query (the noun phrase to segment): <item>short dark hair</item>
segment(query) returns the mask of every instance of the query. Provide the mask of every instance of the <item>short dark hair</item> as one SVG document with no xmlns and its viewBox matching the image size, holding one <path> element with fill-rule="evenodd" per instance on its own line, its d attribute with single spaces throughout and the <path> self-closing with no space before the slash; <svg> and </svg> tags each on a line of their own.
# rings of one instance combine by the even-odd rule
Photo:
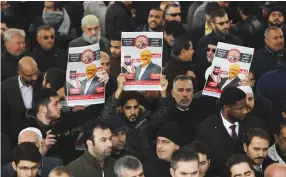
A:
<svg viewBox="0 0 286 177">
<path fill-rule="evenodd" d="M 249 145 L 250 144 L 252 139 L 255 137 L 259 137 L 259 138 L 267 140 L 269 143 L 270 141 L 270 139 L 268 134 L 267 133 L 267 132 L 260 128 L 252 128 L 254 129 L 250 129 L 247 133 L 245 137 L 245 141 L 244 142 L 248 147 Z"/>
<path fill-rule="evenodd" d="M 224 17 L 226 14 L 225 10 L 222 8 L 221 9 L 213 11 L 210 15 L 210 19 L 212 23 L 213 22 L 214 24 L 215 18 L 219 17 L 220 18 Z"/>
<path fill-rule="evenodd" d="M 241 100 L 246 98 L 246 94 L 241 90 L 239 88 L 233 87 L 229 87 L 225 89 L 222 93 L 220 97 L 220 101 L 219 99 L 221 109 L 225 106 L 231 106 L 236 105 L 237 102 Z"/>
<path fill-rule="evenodd" d="M 94 145 L 94 136 L 93 134 L 95 129 L 97 128 L 104 129 L 102 130 L 110 129 L 110 128 L 107 122 L 105 122 L 107 121 L 100 118 L 96 118 L 98 119 L 94 119 L 87 122 L 84 126 L 84 132 L 83 139 L 86 140 L 91 140 L 93 143 Z"/>
<path fill-rule="evenodd" d="M 73 177 L 71 170 L 70 171 L 67 167 L 63 166 L 58 166 L 54 168 L 53 168 L 51 172 L 49 173 L 49 177 L 50 177 L 52 173 L 54 173 L 58 176 L 65 174 L 68 174 L 69 177 Z"/>
<path fill-rule="evenodd" d="M 55 89 L 49 88 L 43 88 L 39 89 L 36 93 L 34 98 L 33 99 L 33 108 L 36 114 L 37 113 L 39 112 L 39 108 L 41 105 L 46 106 L 50 103 L 50 97 L 54 97 L 58 96 L 57 91 Z"/>
<path fill-rule="evenodd" d="M 48 25 L 44 24 L 46 25 L 42 25 L 37 28 L 37 35 L 38 37 L 40 35 L 40 31 L 43 30 L 47 31 L 53 29 L 55 29 L 50 25 Z"/>
<path fill-rule="evenodd" d="M 195 140 L 197 141 L 194 141 L 190 144 L 187 146 L 189 147 L 195 151 L 202 154 L 206 155 L 206 156 L 209 161 L 210 157 L 210 151 L 208 146 L 207 143 L 204 142 L 200 140 Z"/>
<path fill-rule="evenodd" d="M 12 155 L 12 161 L 15 162 L 16 166 L 22 160 L 26 161 L 30 161 L 36 163 L 40 163 L 42 159 L 42 157 L 39 151 L 39 149 L 34 143 L 28 142 L 25 142 L 21 143 L 14 148 Z"/>
<path fill-rule="evenodd" d="M 166 34 L 167 35 L 171 35 L 175 38 L 182 35 L 188 35 L 187 31 L 184 29 L 182 23 L 181 23 L 177 21 L 173 20 L 171 21 L 166 21 L 164 27 L 164 31 Z"/>
<path fill-rule="evenodd" d="M 119 31 L 115 32 L 112 36 L 111 34 L 110 41 L 121 41 L 121 33 L 122 32 Z"/>
<path fill-rule="evenodd" d="M 66 76 L 65 71 L 59 68 L 49 68 L 46 73 L 46 78 L 45 76 L 46 82 L 46 84 L 50 83 L 51 87 L 56 90 L 58 90 L 63 87 L 64 87 L 66 80 Z"/>
<path fill-rule="evenodd" d="M 230 171 L 233 166 L 241 163 L 247 163 L 249 167 L 253 172 L 254 170 L 254 168 L 251 161 L 250 160 L 246 155 L 242 154 L 234 154 L 227 160 L 226 164 L 226 168 L 228 176 L 231 176 L 231 171 Z"/>
<path fill-rule="evenodd" d="M 163 14 L 163 20 L 165 16 L 165 12 L 159 8 L 152 8 L 149 12 L 149 14 L 151 10 L 158 11 L 162 12 Z"/>
<path fill-rule="evenodd" d="M 171 168 L 175 171 L 177 168 L 177 164 L 178 162 L 182 162 L 197 161 L 199 165 L 199 158 L 198 153 L 192 150 L 187 147 L 183 147 L 173 153 L 172 155 L 171 162 Z"/>
<path fill-rule="evenodd" d="M 178 4 L 172 3 L 168 3 L 165 7 L 164 12 L 167 16 L 167 12 L 171 6 L 172 7 L 176 8 L 181 6 Z"/>
<path fill-rule="evenodd" d="M 188 48 L 193 47 L 190 44 L 191 40 L 189 36 L 183 35 L 181 36 L 179 36 L 175 38 L 172 53 L 173 51 L 173 54 L 177 56 L 181 54 L 179 53 L 181 53 L 183 49 L 188 50 L 190 49 Z"/>
<path fill-rule="evenodd" d="M 130 91 L 126 92 L 123 92 L 119 102 L 120 106 L 122 107 L 130 100 L 135 99 L 139 105 L 140 98 L 139 95 L 140 94 L 136 91 Z"/>
<path fill-rule="evenodd" d="M 220 6 L 217 2 L 213 1 L 214 2 L 208 2 L 205 8 L 205 14 L 210 15 L 211 15 L 211 13 L 217 10 L 219 10 L 223 8 L 221 7 Z"/>
<path fill-rule="evenodd" d="M 280 120 L 279 125 L 280 126 L 276 128 L 274 134 L 277 134 L 275 135 L 280 136 L 281 132 L 282 129 L 285 128 L 286 128 L 286 120 L 285 119 L 281 119 L 283 120 Z"/>
<path fill-rule="evenodd" d="M 252 14 L 250 13 L 254 10 L 253 7 L 255 6 L 251 1 L 247 3 L 239 2 L 238 3 L 238 10 L 241 10 L 243 14 L 247 16 L 250 15 Z"/>
</svg>

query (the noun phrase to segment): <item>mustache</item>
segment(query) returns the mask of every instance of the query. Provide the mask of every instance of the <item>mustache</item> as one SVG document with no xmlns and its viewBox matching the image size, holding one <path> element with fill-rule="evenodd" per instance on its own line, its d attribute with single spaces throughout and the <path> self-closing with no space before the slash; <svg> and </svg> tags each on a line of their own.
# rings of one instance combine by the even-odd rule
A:
<svg viewBox="0 0 286 177">
<path fill-rule="evenodd" d="M 254 159 L 263 160 L 266 158 L 262 157 L 257 157 Z"/>
</svg>

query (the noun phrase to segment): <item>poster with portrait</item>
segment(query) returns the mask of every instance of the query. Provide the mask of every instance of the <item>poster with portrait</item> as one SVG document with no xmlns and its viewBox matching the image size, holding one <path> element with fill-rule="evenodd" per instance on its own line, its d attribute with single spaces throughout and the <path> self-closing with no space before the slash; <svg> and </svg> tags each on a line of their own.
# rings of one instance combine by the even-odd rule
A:
<svg viewBox="0 0 286 177">
<path fill-rule="evenodd" d="M 99 44 L 88 45 L 90 46 L 79 47 L 75 47 L 69 48 L 69 54 L 67 67 L 66 74 L 66 93 L 67 93 L 66 97 L 68 106 L 83 105 L 100 104 L 105 102 L 105 88 L 103 83 L 99 82 L 99 78 L 103 70 L 100 64 L 100 51 Z"/>
<path fill-rule="evenodd" d="M 206 75 L 206 81 L 205 86 L 202 93 L 203 95 L 207 95 L 219 98 L 224 89 L 229 87 L 236 86 L 234 87 L 241 85 L 245 80 L 246 82 L 247 77 L 253 57 L 254 49 L 246 47 L 240 46 L 219 42 L 217 46 L 214 58 L 212 65 L 208 68 L 206 73 L 211 73 Z"/>
<path fill-rule="evenodd" d="M 122 32 L 121 61 L 121 70 L 125 75 L 126 81 L 124 86 L 124 90 L 161 90 L 160 82 L 160 78 L 162 71 L 162 58 L 163 36 L 163 32 Z"/>
</svg>

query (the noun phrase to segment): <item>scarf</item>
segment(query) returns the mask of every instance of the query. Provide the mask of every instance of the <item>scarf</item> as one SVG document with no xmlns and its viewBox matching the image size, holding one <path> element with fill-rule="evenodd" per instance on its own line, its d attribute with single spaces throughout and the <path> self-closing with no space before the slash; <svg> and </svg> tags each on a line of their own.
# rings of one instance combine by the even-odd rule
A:
<svg viewBox="0 0 286 177">
<path fill-rule="evenodd" d="M 62 20 L 62 22 L 58 30 L 58 33 L 59 31 L 60 35 L 67 36 L 69 33 L 70 23 L 70 19 L 68 14 L 66 10 L 64 8 L 63 11 L 43 11 L 43 13 L 42 17 L 45 24 L 54 25 L 60 23 Z"/>
</svg>

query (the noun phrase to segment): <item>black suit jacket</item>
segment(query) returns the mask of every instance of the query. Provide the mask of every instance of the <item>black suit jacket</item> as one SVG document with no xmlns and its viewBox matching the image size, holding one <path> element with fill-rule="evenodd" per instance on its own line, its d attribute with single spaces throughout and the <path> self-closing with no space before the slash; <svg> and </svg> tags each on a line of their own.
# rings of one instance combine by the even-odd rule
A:
<svg viewBox="0 0 286 177">
<path fill-rule="evenodd" d="M 102 87 L 104 86 L 103 83 L 99 82 L 99 78 L 96 76 L 95 76 L 92 81 L 86 93 L 86 94 L 84 92 L 86 87 L 87 81 L 87 79 L 83 80 L 81 83 L 80 94 L 82 95 L 88 95 L 95 94 L 96 90 L 94 90 L 98 87 Z"/>
<path fill-rule="evenodd" d="M 135 75 L 135 80 L 147 80 L 151 80 L 150 75 L 153 74 L 160 74 L 161 72 L 161 67 L 158 65 L 151 62 L 148 66 L 143 74 L 140 79 L 139 78 L 140 73 L 142 68 L 142 65 L 139 65 L 137 68 L 136 66 Z"/>
<path fill-rule="evenodd" d="M 24 103 L 19 86 L 18 77 L 19 76 L 14 76 L 10 78 L 1 83 L 1 97 L 2 105 L 1 103 L 2 128 L 2 132 L 8 135 L 10 138 L 13 144 L 17 142 L 18 134 L 15 134 L 15 132 L 19 132 L 18 128 L 25 119 L 22 118 L 25 116 L 26 109 Z M 43 73 L 40 73 L 37 82 L 33 88 L 33 95 L 42 87 L 43 75 Z"/>
<path fill-rule="evenodd" d="M 247 132 L 249 130 L 253 128 L 264 128 L 265 126 L 264 122 L 259 119 L 255 117 L 247 117 L 239 123 L 239 127 L 238 140 L 234 142 L 224 126 L 221 118 L 220 113 L 218 113 L 204 120 L 198 125 L 195 137 L 196 140 L 201 140 L 208 144 L 209 148 L 211 151 L 211 161 L 212 161 L 211 165 L 214 170 L 215 174 L 221 177 L 226 177 L 226 172 L 225 168 L 226 162 L 230 156 L 234 153 L 244 153 L 243 148 L 243 138 Z"/>
<path fill-rule="evenodd" d="M 229 87 L 235 87 L 239 86 L 239 82 L 241 82 L 241 79 L 238 77 L 237 77 L 234 79 L 227 85 L 221 90 L 223 90 Z M 228 77 L 224 77 L 226 78 L 222 78 L 220 83 L 218 87 L 221 89 L 222 87 L 228 79 Z"/>
</svg>

